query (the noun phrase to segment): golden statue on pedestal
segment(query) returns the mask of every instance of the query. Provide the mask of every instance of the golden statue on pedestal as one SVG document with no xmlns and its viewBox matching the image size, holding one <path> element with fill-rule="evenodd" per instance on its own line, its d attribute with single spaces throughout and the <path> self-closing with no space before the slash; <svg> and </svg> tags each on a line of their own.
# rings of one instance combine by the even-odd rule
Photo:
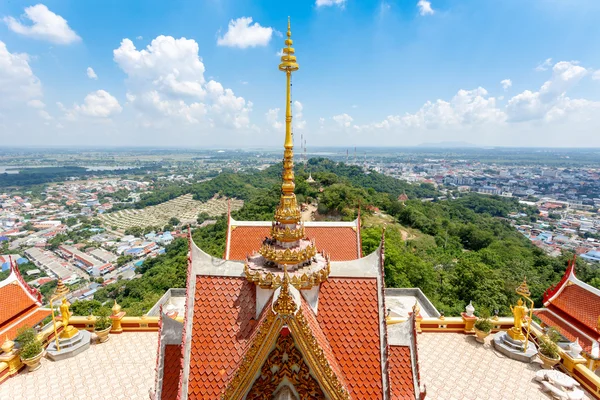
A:
<svg viewBox="0 0 600 400">
<path fill-rule="evenodd" d="M 65 339 L 70 338 L 74 336 L 78 333 L 77 329 L 70 325 L 68 325 L 70 317 L 73 314 L 69 310 L 70 304 L 64 296 L 60 307 L 61 317 L 63 327 L 63 331 L 59 334 L 61 339 Z"/>
<path fill-rule="evenodd" d="M 526 339 L 522 332 L 523 323 L 523 319 L 527 316 L 527 309 L 524 305 L 523 299 L 519 298 L 516 306 L 509 305 L 514 317 L 514 326 L 507 331 L 508 335 L 513 339 L 522 341 Z"/>
</svg>

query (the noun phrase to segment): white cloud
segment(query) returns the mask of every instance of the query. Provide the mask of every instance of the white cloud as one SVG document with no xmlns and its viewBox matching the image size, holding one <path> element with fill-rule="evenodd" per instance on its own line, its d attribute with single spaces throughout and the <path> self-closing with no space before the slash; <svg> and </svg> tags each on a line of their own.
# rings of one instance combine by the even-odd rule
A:
<svg viewBox="0 0 600 400">
<path fill-rule="evenodd" d="M 548 70 L 552 65 L 552 58 L 549 58 L 544 61 L 536 66 L 535 69 L 536 71 L 540 72 Z"/>
<path fill-rule="evenodd" d="M 419 0 L 417 4 L 418 10 L 419 8 L 419 14 L 422 16 L 435 14 L 433 13 L 435 12 L 431 6 L 431 2 L 426 0 Z"/>
<path fill-rule="evenodd" d="M 293 117 L 294 125 L 294 129 L 300 130 L 304 129 L 306 125 L 306 121 L 303 118 L 303 107 L 302 103 L 298 101 L 294 101 L 294 110 Z"/>
<path fill-rule="evenodd" d="M 341 127 L 345 127 L 347 128 L 352 126 L 353 118 L 349 115 L 345 113 L 343 114 L 337 115 L 332 117 L 333 120 Z"/>
<path fill-rule="evenodd" d="M 48 112 L 44 110 L 40 110 L 38 113 L 38 114 L 42 119 L 47 120 L 52 120 L 53 118 Z"/>
<path fill-rule="evenodd" d="M 114 60 L 128 76 L 127 83 L 128 88 L 127 101 L 139 111 L 143 126 L 168 126 L 166 120 L 177 120 L 187 123 L 196 124 L 202 122 L 211 127 L 218 125 L 233 128 L 250 128 L 249 114 L 252 109 L 252 103 L 234 95 L 233 90 L 224 88 L 221 83 L 211 80 L 207 82 L 204 76 L 205 68 L 198 53 L 199 49 L 196 41 L 184 38 L 176 39 L 170 36 L 158 36 L 144 49 L 138 51 L 132 41 L 126 38 L 122 41 L 120 47 L 114 50 Z"/>
<path fill-rule="evenodd" d="M 99 90 L 89 93 L 85 98 L 83 104 L 80 105 L 76 104 L 73 106 L 72 113 L 67 110 L 67 116 L 69 120 L 74 114 L 79 114 L 85 116 L 101 118 L 107 118 L 112 116 L 121 112 L 122 108 L 117 99 L 105 90 Z"/>
<path fill-rule="evenodd" d="M 273 29 L 270 27 L 263 27 L 257 22 L 252 24 L 253 19 L 250 17 L 242 17 L 235 20 L 230 20 L 227 31 L 224 36 L 218 37 L 217 42 L 218 46 L 223 46 L 243 48 L 261 46 L 266 46 L 269 42 L 273 33 Z"/>
<path fill-rule="evenodd" d="M 25 102 L 42 96 L 42 92 L 41 84 L 39 80 L 33 73 L 29 64 L 29 56 L 26 54 L 10 53 L 7 48 L 4 42 L 0 41 L 0 106 L 4 105 L 9 106 L 14 105 L 14 103 Z"/>
<path fill-rule="evenodd" d="M 600 80 L 600 70 L 597 70 L 593 73 L 592 78 L 594 80 Z"/>
<path fill-rule="evenodd" d="M 69 44 L 81 41 L 81 39 L 68 25 L 65 19 L 49 10 L 44 4 L 38 4 L 37 5 L 25 8 L 25 13 L 23 17 L 31 21 L 32 25 L 25 25 L 13 17 L 5 17 L 4 20 L 10 30 L 17 33 L 34 38 L 48 41 L 57 44 Z"/>
<path fill-rule="evenodd" d="M 137 36 L 136 39 L 139 40 L 143 40 L 143 36 Z"/>
<path fill-rule="evenodd" d="M 510 121 L 522 121 L 540 119 L 544 117 L 560 100 L 564 102 L 566 92 L 580 81 L 588 72 L 586 69 L 578 65 L 577 61 L 562 61 L 555 64 L 552 69 L 552 77 L 542 85 L 539 91 L 535 92 L 527 90 L 515 96 L 508 101 L 507 110 Z M 568 112 L 570 107 L 560 107 Z"/>
<path fill-rule="evenodd" d="M 90 67 L 88 67 L 87 70 L 87 74 L 88 78 L 96 80 L 98 79 L 97 75 L 94 70 Z"/>
<path fill-rule="evenodd" d="M 484 88 L 480 87 L 473 90 L 459 90 L 455 96 L 449 101 L 439 99 L 435 102 L 427 101 L 415 114 L 395 115 L 388 116 L 385 120 L 360 128 L 368 128 L 389 129 L 393 127 L 423 129 L 433 129 L 471 125 L 480 125 L 486 123 L 496 123 L 504 121 L 506 117 L 505 113 L 496 106 L 496 98 L 488 96 L 488 92 Z"/>
<path fill-rule="evenodd" d="M 316 0 L 316 3 L 315 3 L 317 7 L 328 6 L 333 6 L 335 5 L 340 7 L 344 7 L 346 0 Z"/>
<path fill-rule="evenodd" d="M 512 81 L 509 79 L 505 79 L 500 82 L 502 86 L 505 91 L 512 86 Z"/>
<path fill-rule="evenodd" d="M 279 115 L 280 109 L 278 108 L 274 108 L 276 109 L 269 109 L 265 115 L 268 123 L 274 130 L 279 130 L 283 128 L 283 123 L 279 121 Z"/>
<path fill-rule="evenodd" d="M 45 104 L 40 100 L 38 99 L 34 99 L 27 102 L 27 105 L 32 108 L 41 109 L 45 108 Z"/>
</svg>

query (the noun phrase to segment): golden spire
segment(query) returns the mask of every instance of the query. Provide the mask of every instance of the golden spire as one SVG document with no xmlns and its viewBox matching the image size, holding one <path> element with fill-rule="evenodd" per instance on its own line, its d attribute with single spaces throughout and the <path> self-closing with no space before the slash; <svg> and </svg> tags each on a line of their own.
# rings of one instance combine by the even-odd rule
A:
<svg viewBox="0 0 600 400">
<path fill-rule="evenodd" d="M 284 152 L 282 182 L 282 193 L 279 205 L 275 214 L 275 219 L 281 223 L 291 224 L 298 223 L 300 219 L 300 211 L 295 198 L 294 191 L 295 185 L 294 181 L 293 160 L 292 116 L 291 101 L 291 76 L 292 72 L 297 71 L 299 67 L 296 61 L 295 51 L 292 45 L 290 21 L 288 16 L 288 23 L 287 38 L 284 43 L 287 46 L 282 49 L 281 63 L 279 65 L 279 70 L 285 72 L 287 81 L 286 90 L 286 132 L 284 146 Z"/>
</svg>

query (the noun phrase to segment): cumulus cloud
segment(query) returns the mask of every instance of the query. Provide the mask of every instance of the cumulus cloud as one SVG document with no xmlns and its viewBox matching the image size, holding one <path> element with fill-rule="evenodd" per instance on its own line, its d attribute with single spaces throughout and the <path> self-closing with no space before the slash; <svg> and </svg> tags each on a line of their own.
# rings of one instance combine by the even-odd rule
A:
<svg viewBox="0 0 600 400">
<path fill-rule="evenodd" d="M 540 72 L 548 70 L 552 65 L 552 58 L 549 58 L 544 61 L 536 66 L 535 69 L 536 71 Z"/>
<path fill-rule="evenodd" d="M 3 19 L 9 29 L 16 33 L 57 44 L 69 44 L 81 41 L 81 39 L 68 25 L 67 21 L 62 17 L 52 12 L 44 4 L 39 4 L 25 8 L 23 18 L 29 20 L 32 24 L 24 24 L 15 18 L 10 16 Z"/>
<path fill-rule="evenodd" d="M 53 119 L 53 117 L 45 110 L 40 110 L 38 113 L 39 116 L 43 119 L 48 121 Z"/>
<path fill-rule="evenodd" d="M 7 48 L 4 42 L 0 41 L 0 106 L 5 105 L 7 106 L 28 101 L 29 100 L 41 97 L 42 93 L 41 84 L 39 80 L 34 74 L 29 64 L 29 56 L 26 54 L 10 53 Z"/>
<path fill-rule="evenodd" d="M 252 103 L 236 96 L 231 89 L 224 88 L 222 84 L 213 80 L 207 82 L 204 76 L 205 67 L 199 56 L 199 47 L 195 40 L 182 38 L 176 39 L 170 36 L 158 36 L 144 49 L 138 51 L 132 41 L 124 38 L 119 48 L 113 50 L 114 60 L 127 75 L 127 84 L 128 88 L 127 101 L 140 112 L 145 126 L 156 126 L 162 123 L 159 119 L 173 119 L 193 124 L 203 122 L 211 127 L 216 125 L 234 128 L 250 128 L 249 114 L 252 109 Z"/>
<path fill-rule="evenodd" d="M 71 110 L 67 110 L 67 115 L 68 119 L 72 119 L 77 114 L 84 116 L 99 118 L 108 118 L 121 112 L 122 108 L 117 99 L 105 90 L 98 90 L 88 94 L 81 105 L 75 104 Z"/>
<path fill-rule="evenodd" d="M 503 122 L 506 118 L 505 112 L 496 107 L 496 98 L 490 97 L 484 88 L 480 87 L 473 90 L 459 90 L 455 96 L 449 101 L 439 99 L 433 102 L 428 100 L 415 114 L 391 115 L 382 121 L 366 127 L 389 129 L 393 127 L 406 128 L 431 129 L 469 125 L 478 125 L 491 122 Z"/>
<path fill-rule="evenodd" d="M 505 91 L 512 86 L 512 81 L 509 79 L 505 79 L 500 82 L 502 86 Z"/>
<path fill-rule="evenodd" d="M 593 73 L 592 78 L 594 80 L 600 80 L 600 70 L 598 70 Z"/>
<path fill-rule="evenodd" d="M 305 128 L 306 124 L 306 122 L 303 117 L 303 107 L 302 103 L 298 101 L 294 101 L 294 110 L 293 117 L 294 125 L 294 129 L 301 130 Z"/>
<path fill-rule="evenodd" d="M 329 6 L 333 6 L 335 5 L 340 7 L 344 7 L 346 0 L 316 0 L 316 3 L 315 3 L 317 7 Z"/>
<path fill-rule="evenodd" d="M 88 78 L 96 80 L 98 79 L 97 75 L 94 70 L 90 67 L 88 67 L 87 70 L 87 74 Z"/>
<path fill-rule="evenodd" d="M 223 46 L 243 48 L 262 46 L 266 46 L 271 39 L 274 30 L 270 27 L 262 27 L 258 22 L 252 23 L 253 19 L 250 17 L 242 17 L 235 20 L 230 20 L 227 31 L 224 36 L 218 37 L 217 42 L 218 46 Z"/>
<path fill-rule="evenodd" d="M 347 128 L 352 126 L 353 118 L 349 115 L 345 113 L 344 114 L 336 115 L 331 118 L 341 127 L 343 127 Z"/>
<path fill-rule="evenodd" d="M 426 0 L 419 0 L 417 4 L 417 6 L 419 10 L 419 14 L 422 16 L 429 15 L 433 15 L 435 11 L 433 9 L 431 5 L 431 2 Z"/>
<path fill-rule="evenodd" d="M 274 108 L 276 109 L 269 109 L 265 115 L 266 117 L 267 123 L 275 130 L 279 130 L 283 128 L 283 123 L 279 121 L 279 115 L 280 109 L 278 108 Z"/>
<path fill-rule="evenodd" d="M 530 90 L 526 90 L 510 99 L 507 105 L 507 112 L 510 121 L 522 121 L 539 119 L 543 118 L 549 110 L 558 105 L 559 101 L 566 101 L 565 93 L 579 82 L 588 72 L 586 69 L 578 65 L 577 61 L 562 61 L 555 64 L 552 69 L 552 75 L 550 79 L 543 84 L 539 91 L 534 92 Z M 567 106 L 565 110 L 570 109 Z"/>
<path fill-rule="evenodd" d="M 45 108 L 45 103 L 38 99 L 34 99 L 29 101 L 28 100 L 27 104 L 29 107 L 37 109 L 41 109 Z"/>
</svg>

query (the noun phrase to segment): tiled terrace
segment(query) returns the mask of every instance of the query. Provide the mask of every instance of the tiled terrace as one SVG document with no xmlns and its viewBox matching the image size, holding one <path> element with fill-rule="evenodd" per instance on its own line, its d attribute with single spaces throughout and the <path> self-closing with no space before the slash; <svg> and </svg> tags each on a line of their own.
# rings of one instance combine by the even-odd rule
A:
<svg viewBox="0 0 600 400">
<path fill-rule="evenodd" d="M 127 332 L 120 335 L 110 335 L 110 340 L 102 344 L 92 344 L 88 350 L 70 359 L 54 362 L 44 358 L 40 369 L 32 373 L 23 372 L 9 379 L 0 385 L 1 399 L 23 399 L 29 400 L 46 399 L 142 399 L 147 400 L 154 386 L 158 332 Z"/>
<path fill-rule="evenodd" d="M 541 364 L 537 360 L 530 364 L 526 364 L 510 359 L 495 351 L 490 343 L 492 336 L 487 337 L 485 345 L 476 342 L 474 336 L 450 333 L 424 333 L 417 336 L 418 343 L 421 381 L 427 386 L 427 399 L 456 400 L 468 400 L 483 399 L 487 400 L 504 399 L 508 400 L 537 399 L 547 400 L 552 398 L 541 390 L 541 385 L 534 380 L 535 372 L 541 368 Z"/>
</svg>

